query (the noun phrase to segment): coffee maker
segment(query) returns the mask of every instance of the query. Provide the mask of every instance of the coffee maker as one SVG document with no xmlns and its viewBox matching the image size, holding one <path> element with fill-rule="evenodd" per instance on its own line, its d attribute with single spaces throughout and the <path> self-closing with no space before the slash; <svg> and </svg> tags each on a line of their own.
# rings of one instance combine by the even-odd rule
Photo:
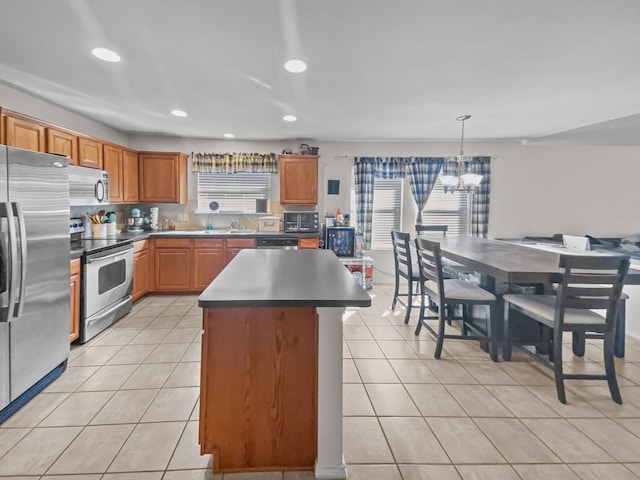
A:
<svg viewBox="0 0 640 480">
<path fill-rule="evenodd" d="M 142 216 L 139 208 L 131 208 L 131 216 L 127 218 L 127 230 L 131 232 L 139 232 L 143 231 L 144 220 Z"/>
</svg>

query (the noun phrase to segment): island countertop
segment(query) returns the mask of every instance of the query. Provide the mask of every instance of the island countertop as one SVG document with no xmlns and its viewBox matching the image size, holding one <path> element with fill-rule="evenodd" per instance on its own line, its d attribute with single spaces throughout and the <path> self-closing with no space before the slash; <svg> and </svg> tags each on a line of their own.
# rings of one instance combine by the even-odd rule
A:
<svg viewBox="0 0 640 480">
<path fill-rule="evenodd" d="M 256 307 L 295 307 L 299 306 L 320 307 L 367 307 L 371 305 L 371 299 L 331 250 L 264 250 L 244 249 L 232 261 L 201 294 L 198 301 L 199 306 L 203 308 Z"/>
</svg>

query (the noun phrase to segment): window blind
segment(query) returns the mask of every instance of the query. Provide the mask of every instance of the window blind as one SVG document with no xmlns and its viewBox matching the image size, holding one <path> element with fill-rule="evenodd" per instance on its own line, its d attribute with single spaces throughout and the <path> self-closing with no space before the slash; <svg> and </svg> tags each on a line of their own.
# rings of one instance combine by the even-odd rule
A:
<svg viewBox="0 0 640 480">
<path fill-rule="evenodd" d="M 222 213 L 256 213 L 256 199 L 269 199 L 271 183 L 271 173 L 248 173 L 226 174 L 197 173 L 198 208 L 198 213 L 211 213 L 210 204 L 214 201 L 218 203 L 219 207 L 216 211 Z"/>
<path fill-rule="evenodd" d="M 468 235 L 468 210 L 467 199 L 468 193 L 464 190 L 456 190 L 453 194 L 444 192 L 444 188 L 441 183 L 439 177 L 422 212 L 422 223 L 426 225 L 448 225 L 447 235 Z"/>
</svg>

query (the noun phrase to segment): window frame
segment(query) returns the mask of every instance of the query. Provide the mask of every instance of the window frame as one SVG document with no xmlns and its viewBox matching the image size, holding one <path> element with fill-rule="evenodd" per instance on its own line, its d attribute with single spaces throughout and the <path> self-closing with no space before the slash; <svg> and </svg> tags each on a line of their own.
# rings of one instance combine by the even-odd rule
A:
<svg viewBox="0 0 640 480">
<path fill-rule="evenodd" d="M 197 205 L 195 213 L 206 214 L 216 213 L 241 214 L 250 214 L 265 213 L 256 211 L 256 199 L 267 199 L 267 214 L 270 210 L 270 204 L 272 181 L 272 173 L 236 173 L 232 174 L 218 173 L 207 173 L 197 172 L 196 177 L 196 197 Z M 219 207 L 213 211 L 209 205 L 214 201 L 218 202 Z M 247 188 L 252 181 L 257 184 L 258 188 L 254 189 Z M 205 179 L 209 180 L 210 186 L 203 185 Z M 233 209 L 235 205 L 242 207 Z"/>
</svg>

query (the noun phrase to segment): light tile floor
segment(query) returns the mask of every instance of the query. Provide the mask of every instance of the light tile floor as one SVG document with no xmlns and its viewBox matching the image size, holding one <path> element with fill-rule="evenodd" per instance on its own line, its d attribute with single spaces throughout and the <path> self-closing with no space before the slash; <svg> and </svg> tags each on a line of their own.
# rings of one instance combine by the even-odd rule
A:
<svg viewBox="0 0 640 480">
<path fill-rule="evenodd" d="M 640 479 L 640 341 L 628 338 L 626 358 L 616 361 L 624 405 L 613 403 L 604 384 L 592 381 L 573 381 L 567 387 L 568 405 L 558 403 L 550 370 L 518 353 L 512 362 L 493 363 L 476 342 L 446 340 L 442 359 L 433 359 L 434 343 L 425 330 L 415 338 L 416 311 L 409 325 L 403 325 L 404 311 L 390 312 L 392 286 L 380 285 L 371 290 L 372 308 L 347 310 L 344 322 L 344 451 L 350 480 L 547 480 Z M 59 480 L 221 480 L 223 476 L 210 473 L 211 458 L 200 456 L 197 438 L 199 367 L 201 314 L 194 295 L 186 296 L 150 296 L 137 303 L 129 315 L 85 345 L 73 347 L 67 372 L 0 427 L 0 478 Z M 589 343 L 585 358 L 574 357 L 566 347 L 566 368 L 589 372 L 602 367 L 601 348 L 597 343 Z M 276 473 L 223 475 L 225 480 L 313 480 L 312 473 Z"/>
</svg>

